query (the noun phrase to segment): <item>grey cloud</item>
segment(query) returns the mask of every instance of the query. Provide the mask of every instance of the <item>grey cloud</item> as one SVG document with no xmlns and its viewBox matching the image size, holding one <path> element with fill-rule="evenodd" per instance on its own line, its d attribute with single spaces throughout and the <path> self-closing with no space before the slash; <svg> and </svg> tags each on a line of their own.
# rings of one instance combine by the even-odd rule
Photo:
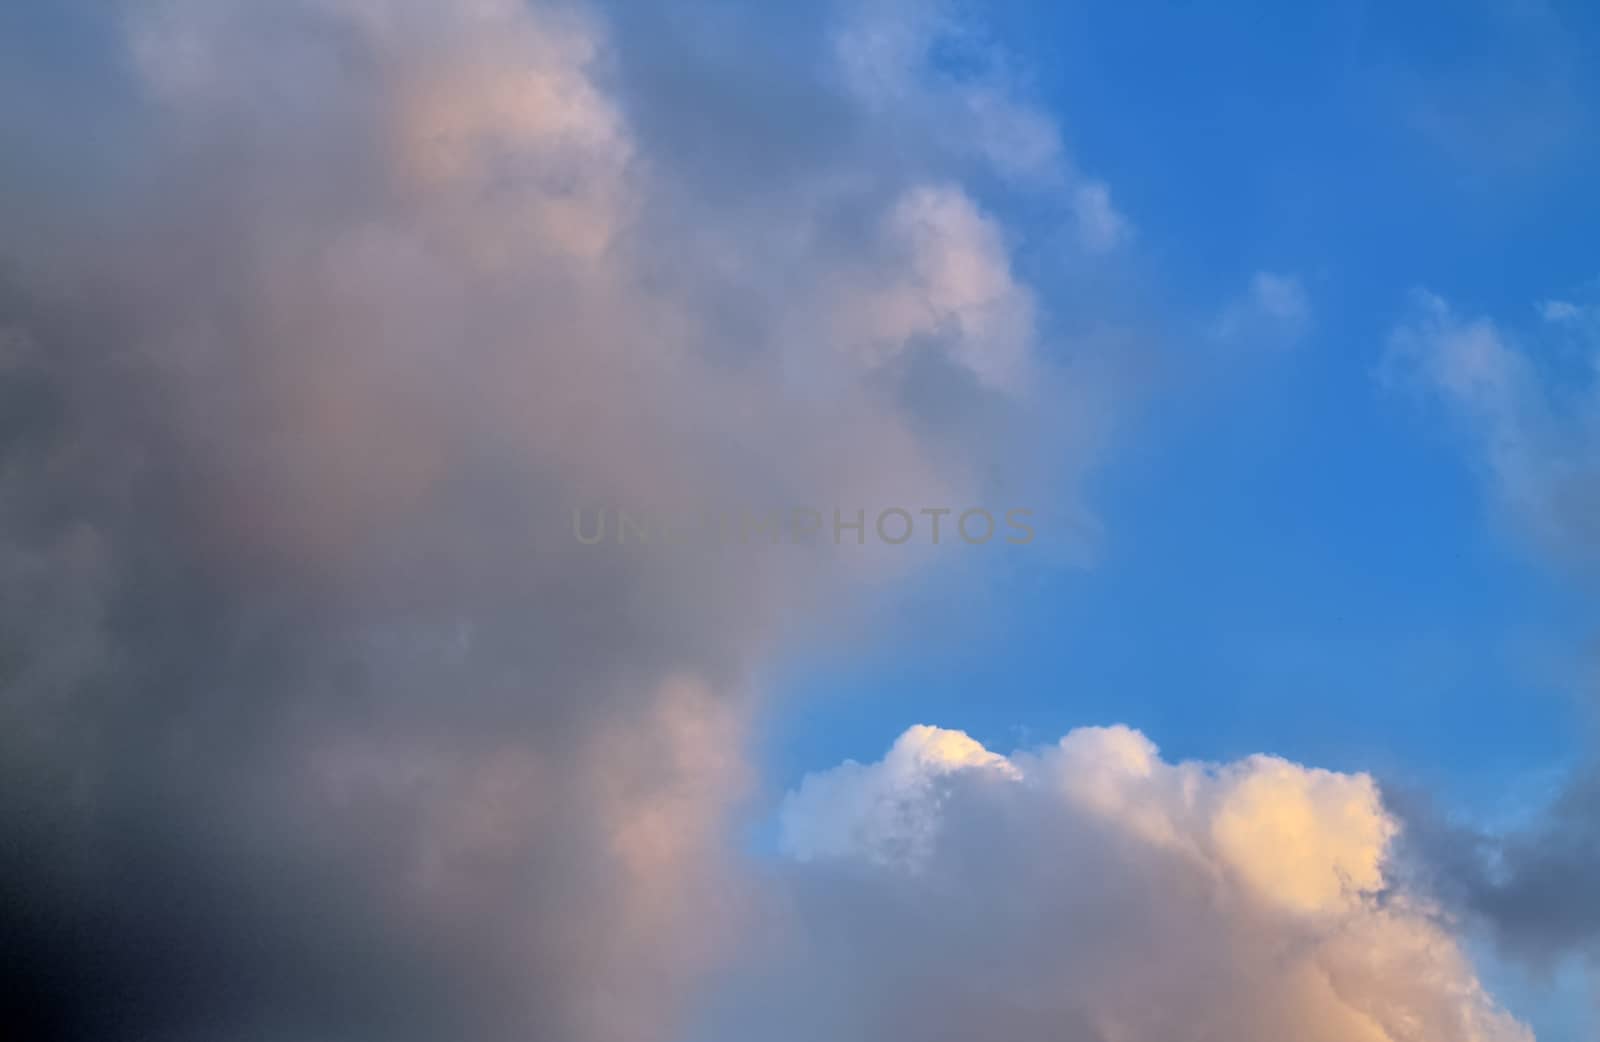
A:
<svg viewBox="0 0 1600 1042">
<path fill-rule="evenodd" d="M 4 121 L 7 208 L 0 224 L 0 830 L 0 959 L 7 967 L 6 1021 L 31 1039 L 630 1040 L 669 1037 L 698 980 L 725 955 L 739 913 L 724 827 L 749 773 L 740 750 L 753 670 L 780 635 L 847 582 L 893 573 L 896 561 L 770 552 L 585 554 L 569 540 L 568 512 L 578 505 L 959 501 L 983 487 L 995 459 L 1033 467 L 1006 414 L 1037 415 L 1024 384 L 970 389 L 994 351 L 1070 391 L 1072 378 L 1037 359 L 1035 318 L 982 313 L 950 265 L 1025 301 L 996 222 L 959 185 L 967 164 L 947 142 L 901 149 L 922 94 L 869 104 L 826 71 L 836 31 L 791 12 L 806 61 L 741 47 L 746 27 L 563 4 L 168 0 L 144 5 L 65 4 L 20 20 L 34 40 L 93 39 L 93 67 L 64 95 L 46 62 L 8 73 Z M 926 228 L 902 277 L 880 269 L 896 248 L 895 207 L 930 190 L 955 220 Z M 971 437 L 930 439 L 942 409 L 972 399 Z M 933 381 L 896 376 L 923 349 L 940 353 Z M 1075 473 L 1093 440 L 1059 446 Z"/>
<path fill-rule="evenodd" d="M 1423 798 L 1396 799 L 1397 812 L 1406 820 L 1407 863 L 1420 879 L 1471 921 L 1488 925 L 1507 950 L 1547 968 L 1570 954 L 1600 954 L 1600 897 L 1593 884 L 1600 867 L 1600 817 L 1594 811 L 1600 800 L 1600 775 L 1592 766 L 1579 770 L 1550 801 L 1521 826 L 1495 832 L 1456 821 Z"/>
</svg>

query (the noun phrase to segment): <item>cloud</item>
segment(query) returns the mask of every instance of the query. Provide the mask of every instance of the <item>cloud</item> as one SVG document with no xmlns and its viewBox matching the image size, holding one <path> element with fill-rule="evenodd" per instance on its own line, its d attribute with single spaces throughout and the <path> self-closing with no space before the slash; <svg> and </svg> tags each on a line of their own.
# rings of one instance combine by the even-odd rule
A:
<svg viewBox="0 0 1600 1042">
<path fill-rule="evenodd" d="M 8 122 L 53 130 L 7 158 L 0 272 L 0 820 L 0 956 L 12 970 L 4 1019 L 31 1039 L 646 1039 L 667 1037 L 738 929 L 727 819 L 745 791 L 744 723 L 759 696 L 751 678 L 784 636 L 808 624 L 850 626 L 842 592 L 914 560 L 788 547 L 673 554 L 656 547 L 578 547 L 567 520 L 575 506 L 966 504 L 1002 470 L 1037 468 L 1022 430 L 1042 436 L 1067 487 L 1093 454 L 1081 414 L 1079 373 L 1042 357 L 1047 336 L 1003 223 L 968 184 L 982 170 L 1050 194 L 1068 174 L 1049 121 L 992 76 L 937 76 L 923 35 L 897 47 L 885 90 L 846 77 L 849 31 L 808 8 L 776 59 L 739 12 L 668 18 L 641 5 L 395 0 L 164 0 L 135 7 L 70 4 L 29 16 L 91 27 L 99 63 L 68 99 L 49 89 L 8 92 Z M 934 115 L 956 101 L 967 129 L 994 117 L 997 135 L 972 144 Z M 61 142 L 61 126 L 100 126 L 109 111 L 117 129 Z M 1064 419 L 1040 427 L 1044 396 Z"/>
<path fill-rule="evenodd" d="M 1310 330 L 1313 318 L 1309 295 L 1298 276 L 1261 271 L 1253 275 L 1246 293 L 1225 308 L 1213 326 L 1213 337 L 1231 343 L 1258 343 L 1270 346 L 1291 346 L 1302 340 Z"/>
<path fill-rule="evenodd" d="M 939 800 L 935 789 L 952 775 L 969 768 L 983 767 L 1006 771 L 1010 769 L 1004 758 L 990 752 L 964 734 L 919 725 L 904 733 L 880 764 L 865 766 L 851 762 L 822 774 L 807 775 L 798 791 L 789 795 L 781 811 L 782 842 L 787 853 L 801 861 L 856 856 L 881 865 L 897 864 L 914 870 L 928 858 L 938 824 Z"/>
<path fill-rule="evenodd" d="M 922 343 L 939 343 L 943 354 L 973 374 L 984 385 L 1013 389 L 1025 385 L 1027 364 L 1034 335 L 1034 304 L 1031 292 L 1015 280 L 998 227 L 961 190 L 947 185 L 917 187 L 896 200 L 884 219 L 882 231 L 883 254 L 841 280 L 836 341 L 857 347 L 865 363 L 876 368 Z"/>
<path fill-rule="evenodd" d="M 1063 147 L 1058 128 L 1048 114 L 1028 100 L 1004 54 L 955 13 L 954 5 L 898 0 L 879 0 L 855 6 L 834 37 L 834 60 L 853 93 L 874 109 L 896 104 L 907 131 L 919 138 L 911 147 L 979 159 L 1014 188 L 1047 193 L 1063 200 L 1080 249 L 1088 255 L 1104 254 L 1132 241 L 1132 221 L 1112 204 L 1110 186 L 1077 170 Z"/>
<path fill-rule="evenodd" d="M 1542 301 L 1538 305 L 1538 309 L 1541 316 L 1546 322 L 1555 323 L 1563 323 L 1579 320 L 1584 314 L 1584 310 L 1569 301 L 1551 299 Z"/>
<path fill-rule="evenodd" d="M 1124 727 L 1076 729 L 1054 746 L 1000 757 L 960 732 L 918 726 L 903 734 L 882 762 L 846 765 L 807 777 L 782 807 L 785 901 L 777 906 L 770 961 L 753 971 L 752 996 L 742 1015 L 762 1023 L 762 1038 L 887 1038 L 1054 1037 L 1125 1042 L 1178 1038 L 1273 1040 L 1495 1042 L 1533 1037 L 1485 994 L 1459 942 L 1427 901 L 1389 877 L 1391 847 L 1399 826 L 1370 777 L 1315 770 L 1263 755 L 1225 764 L 1167 763 L 1144 735 Z M 749 1037 L 752 1025 L 736 1018 L 726 1037 Z"/>
<path fill-rule="evenodd" d="M 1392 386 L 1421 388 L 1447 406 L 1462 428 L 1489 479 L 1490 490 L 1514 520 L 1544 548 L 1569 559 L 1590 558 L 1600 546 L 1600 528 L 1594 527 L 1600 491 L 1596 435 L 1600 430 L 1600 389 L 1593 380 L 1594 364 L 1600 343 L 1582 336 L 1574 342 L 1551 339 L 1539 346 L 1524 342 L 1523 336 L 1488 317 L 1462 317 L 1446 300 L 1425 291 L 1415 294 L 1414 316 L 1393 329 L 1382 375 Z"/>
<path fill-rule="evenodd" d="M 1567 779 L 1552 800 L 1512 827 L 1493 830 L 1454 820 L 1435 808 L 1415 799 L 1398 807 L 1408 823 L 1408 864 L 1420 881 L 1466 915 L 1491 927 L 1506 950 L 1545 969 L 1571 954 L 1600 952 L 1600 898 L 1591 884 L 1600 861 L 1600 826 L 1594 810 L 1600 791 L 1600 773 L 1590 764 Z"/>
<path fill-rule="evenodd" d="M 1073 196 L 1073 208 L 1077 216 L 1081 241 L 1087 250 L 1096 253 L 1109 251 L 1127 241 L 1131 234 L 1131 229 L 1127 221 L 1111 204 L 1108 190 L 1103 183 L 1092 182 L 1079 186 Z"/>
</svg>

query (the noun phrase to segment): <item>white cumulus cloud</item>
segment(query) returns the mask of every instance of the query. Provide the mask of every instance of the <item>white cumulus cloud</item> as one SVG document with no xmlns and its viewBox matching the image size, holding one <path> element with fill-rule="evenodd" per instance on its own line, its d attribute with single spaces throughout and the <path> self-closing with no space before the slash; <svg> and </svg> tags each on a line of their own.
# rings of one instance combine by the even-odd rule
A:
<svg viewBox="0 0 1600 1042">
<path fill-rule="evenodd" d="M 1532 1035 L 1487 995 L 1456 936 L 1425 901 L 1399 887 L 1386 868 L 1398 827 L 1371 777 L 1307 768 L 1267 755 L 1219 764 L 1166 762 L 1146 736 L 1125 727 L 1076 729 L 1054 746 L 1000 756 L 960 732 L 917 726 L 877 764 L 846 764 L 808 777 L 785 801 L 782 818 L 786 901 L 775 912 L 791 932 L 769 952 L 782 983 L 756 986 L 745 1015 L 766 1018 L 762 1038 L 874 1039 L 1066 1038 L 1079 1042 L 1167 1042 L 1200 1038 L 1253 1042 L 1530 1042 Z"/>
</svg>

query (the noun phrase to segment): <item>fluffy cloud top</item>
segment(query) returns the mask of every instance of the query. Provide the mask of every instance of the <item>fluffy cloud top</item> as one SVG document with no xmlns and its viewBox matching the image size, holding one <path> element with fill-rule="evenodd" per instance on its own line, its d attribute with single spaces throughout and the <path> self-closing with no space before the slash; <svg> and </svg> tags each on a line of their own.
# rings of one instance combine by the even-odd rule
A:
<svg viewBox="0 0 1600 1042">
<path fill-rule="evenodd" d="M 1294 275 L 1260 271 L 1252 276 L 1247 292 L 1227 307 L 1216 321 L 1212 334 L 1218 339 L 1227 342 L 1263 343 L 1272 346 L 1290 346 L 1304 338 L 1311 328 L 1313 315 L 1309 295 L 1300 278 Z"/>
<path fill-rule="evenodd" d="M 1061 1038 L 1131 1042 L 1195 1039 L 1330 1042 L 1525 1042 L 1532 1036 L 1487 996 L 1457 941 L 1428 904 L 1388 879 L 1387 866 L 1397 827 L 1370 777 L 1319 771 L 1263 755 L 1227 764 L 1167 763 L 1145 736 L 1124 727 L 1077 729 L 1052 747 L 1001 757 L 960 733 L 920 726 L 907 732 L 878 764 L 849 764 L 807 778 L 784 804 L 782 843 L 793 863 L 782 873 L 790 896 L 772 957 L 786 983 L 754 1003 L 771 1019 L 766 1038 Z"/>
</svg>

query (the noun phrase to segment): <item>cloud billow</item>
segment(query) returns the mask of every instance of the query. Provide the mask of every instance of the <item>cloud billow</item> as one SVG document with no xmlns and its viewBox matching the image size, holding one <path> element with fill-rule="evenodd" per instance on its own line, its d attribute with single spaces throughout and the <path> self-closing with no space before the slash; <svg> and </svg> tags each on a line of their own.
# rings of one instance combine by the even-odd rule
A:
<svg viewBox="0 0 1600 1042">
<path fill-rule="evenodd" d="M 1124 727 L 1079 729 L 1052 746 L 1001 757 L 960 733 L 922 725 L 906 732 L 879 763 L 849 763 L 806 778 L 783 803 L 782 842 L 766 957 L 751 973 L 748 1004 L 729 1013 L 722 1036 L 787 1039 L 1058 1038 L 1084 1042 L 1217 1038 L 1234 1040 L 1528 1042 L 1529 1031 L 1497 1006 L 1477 979 L 1465 952 L 1426 894 L 1390 877 L 1391 844 L 1400 828 L 1370 777 L 1316 770 L 1264 755 L 1224 764 L 1166 763 L 1144 735 Z"/>
<path fill-rule="evenodd" d="M 668 1039 L 691 993 L 727 952 L 738 914 L 725 824 L 751 773 L 742 751 L 754 670 L 782 633 L 861 575 L 890 574 L 913 562 L 789 552 L 583 555 L 567 533 L 571 509 L 598 503 L 670 511 L 717 504 L 974 502 L 998 458 L 1032 466 L 1013 435 L 1040 386 L 1075 395 L 1067 372 L 1036 357 L 1041 330 L 999 221 L 961 186 L 967 165 L 992 161 L 947 139 L 890 143 L 929 112 L 928 38 L 898 53 L 897 95 L 870 98 L 839 57 L 872 22 L 808 15 L 809 61 L 761 67 L 736 42 L 750 27 L 674 20 L 671 34 L 651 33 L 646 14 L 561 3 L 166 0 L 141 6 L 67 4 L 20 19 L 45 42 L 69 38 L 95 66 L 65 93 L 38 62 L 8 72 L 5 124 L 37 147 L 8 150 L 0 269 L 0 773 L 0 937 L 10 975 L 3 1018 L 30 1039 Z M 694 97 L 730 99 L 749 86 L 781 163 L 747 165 L 761 141 L 692 127 Z M 926 352 L 972 426 L 935 434 L 923 390 L 897 375 L 907 352 Z M 1048 121 L 988 86 L 984 104 L 1034 135 L 1056 163 Z M 1088 442 L 1062 441 L 1054 460 L 1071 476 L 1089 460 Z M 840 117 L 845 135 L 811 122 L 813 106 Z"/>
</svg>

